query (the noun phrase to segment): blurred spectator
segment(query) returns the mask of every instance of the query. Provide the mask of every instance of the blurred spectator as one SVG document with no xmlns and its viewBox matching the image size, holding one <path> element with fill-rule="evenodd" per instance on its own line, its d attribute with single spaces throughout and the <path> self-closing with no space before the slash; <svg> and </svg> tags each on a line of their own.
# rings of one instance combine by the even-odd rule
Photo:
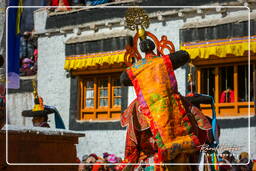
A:
<svg viewBox="0 0 256 171">
<path fill-rule="evenodd" d="M 236 171 L 252 171 L 253 167 L 253 162 L 249 160 L 249 156 L 247 152 L 242 152 L 241 154 L 240 152 L 239 159 L 239 163 L 243 164 L 247 164 L 245 165 L 239 165 Z"/>
<path fill-rule="evenodd" d="M 221 154 L 223 154 L 223 158 L 229 162 L 230 163 L 237 163 L 237 162 L 233 154 L 228 151 L 225 151 Z"/>
<path fill-rule="evenodd" d="M 221 103 L 234 102 L 234 91 L 232 89 L 228 88 L 229 89 L 225 90 L 221 93 L 220 102 Z"/>
<path fill-rule="evenodd" d="M 239 160 L 241 160 L 245 158 L 247 158 L 248 160 L 249 156 L 247 152 L 241 152 L 239 156 Z"/>
<path fill-rule="evenodd" d="M 85 154 L 82 158 L 82 162 L 85 163 L 87 159 L 87 158 L 90 156 L 86 154 L 86 156 Z"/>
<path fill-rule="evenodd" d="M 244 164 L 245 164 L 247 165 L 239 165 L 238 169 L 236 170 L 239 171 L 252 171 L 253 165 L 252 161 L 248 161 L 250 160 L 248 158 L 245 158 L 241 159 L 239 163 Z M 248 164 L 246 164 L 247 162 Z"/>
<path fill-rule="evenodd" d="M 231 163 L 235 163 L 236 162 L 234 157 L 233 154 L 232 154 L 228 151 L 224 151 L 221 155 L 221 157 L 219 161 L 220 165 L 219 167 L 219 171 L 232 171 L 232 167 L 233 168 Z"/>
<path fill-rule="evenodd" d="M 116 156 L 116 155 L 105 152 L 104 154 L 103 152 L 103 157 L 97 156 L 97 155 L 93 153 L 89 155 L 84 155 L 82 158 L 82 163 L 90 164 L 94 164 L 92 165 L 79 165 L 79 171 L 110 171 L 121 170 L 116 166 L 113 164 L 118 163 L 122 163 L 122 158 Z M 109 163 L 114 165 L 105 165 L 108 163 Z"/>
<path fill-rule="evenodd" d="M 104 153 L 103 154 L 103 159 L 106 160 L 107 160 L 107 158 L 109 155 L 110 154 L 106 152 Z"/>
<path fill-rule="evenodd" d="M 86 165 L 81 165 L 83 164 L 79 165 L 78 171 L 85 171 L 86 169 Z M 83 156 L 82 159 L 81 163 L 86 163 L 86 161 L 89 156 L 89 154 L 88 156 L 87 154 Z"/>
<path fill-rule="evenodd" d="M 86 160 L 86 163 L 95 163 L 97 161 L 98 157 L 96 154 L 92 153 L 93 154 L 90 154 Z"/>
<path fill-rule="evenodd" d="M 68 0 L 51 0 L 50 6 L 51 5 L 52 6 L 56 6 L 58 7 L 54 10 L 57 11 L 65 11 L 70 10 L 70 6 L 69 8 L 70 5 Z"/>
<path fill-rule="evenodd" d="M 34 62 L 30 59 L 28 58 L 26 58 L 22 60 L 22 66 L 20 70 L 20 75 L 23 76 L 28 76 L 35 75 L 36 73 L 36 71 L 34 67 L 32 66 L 34 66 Z"/>
<path fill-rule="evenodd" d="M 83 163 L 89 164 L 90 163 L 95 163 L 96 162 L 98 158 L 96 154 L 93 153 L 88 156 L 84 155 L 86 156 L 83 156 L 83 160 L 82 158 Z M 84 165 L 83 169 L 84 167 L 84 170 L 88 171 L 86 170 L 92 170 L 93 169 L 93 165 Z"/>
</svg>

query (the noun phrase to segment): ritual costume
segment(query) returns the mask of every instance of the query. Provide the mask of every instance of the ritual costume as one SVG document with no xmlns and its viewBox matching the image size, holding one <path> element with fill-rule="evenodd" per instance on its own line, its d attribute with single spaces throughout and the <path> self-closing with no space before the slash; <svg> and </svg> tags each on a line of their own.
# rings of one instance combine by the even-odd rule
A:
<svg viewBox="0 0 256 171">
<path fill-rule="evenodd" d="M 220 127 L 217 122 L 216 117 L 216 115 L 214 105 L 214 99 L 213 97 L 209 95 L 201 94 L 196 93 L 195 89 L 195 85 L 194 85 L 191 72 L 188 75 L 188 80 L 189 84 L 188 89 L 190 92 L 183 98 L 187 101 L 192 105 L 190 110 L 196 110 L 201 113 L 201 109 L 200 105 L 203 104 L 210 104 L 212 109 L 212 117 L 206 116 L 205 116 L 211 124 L 212 125 L 212 129 L 206 131 L 206 134 L 201 135 L 201 139 L 204 135 L 206 139 L 205 145 L 211 148 L 215 148 L 218 146 L 220 133 Z M 201 164 L 208 163 L 213 164 L 211 165 L 201 165 L 199 166 L 199 170 L 211 171 L 215 171 L 219 170 L 219 166 L 216 164 L 220 162 L 219 161 L 217 155 L 217 151 L 207 150 L 203 150 L 199 152 L 197 152 L 199 157 L 197 160 L 199 160 Z"/>
<path fill-rule="evenodd" d="M 177 92 L 177 83 L 171 61 L 169 55 L 161 57 L 154 56 L 148 59 L 143 59 L 131 67 L 126 70 L 130 79 L 131 79 L 136 91 L 138 100 L 140 104 L 142 112 L 146 116 L 151 129 L 152 134 L 158 147 L 158 158 L 154 160 L 157 163 L 189 163 L 189 154 L 195 152 L 200 144 L 200 141 L 197 136 L 193 133 L 191 124 L 188 117 L 186 116 L 187 112 L 184 106 L 181 95 Z M 189 166 L 162 166 L 162 169 L 175 170 L 180 170 L 189 169 Z M 202 123 L 201 126 L 209 125 L 206 120 L 201 120 L 207 124 Z"/>
<path fill-rule="evenodd" d="M 149 159 L 149 158 L 153 158 L 155 153 L 157 153 L 157 146 L 152 136 L 149 125 L 147 121 L 145 116 L 139 110 L 139 104 L 137 99 L 135 99 L 129 106 L 122 115 L 121 118 L 121 126 L 128 126 L 127 131 L 126 137 L 125 154 L 125 161 L 128 163 L 147 163 Z M 136 166 L 132 165 L 130 166 L 125 166 L 124 168 L 128 170 L 134 170 L 134 169 L 139 167 L 139 165 Z"/>
<path fill-rule="evenodd" d="M 155 155 L 157 156 L 157 146 L 152 134 L 150 130 L 150 127 L 147 121 L 146 117 L 139 109 L 139 103 L 137 97 L 129 106 L 121 116 L 121 126 L 128 126 L 127 131 L 126 142 L 125 155 L 125 159 L 129 161 L 129 163 L 147 163 L 146 159 L 147 160 Z M 176 69 L 188 62 L 190 60 L 189 55 L 186 51 L 178 51 L 169 55 L 169 57 L 173 64 L 173 68 Z M 120 77 L 121 84 L 125 86 L 132 85 L 132 83 L 128 76 L 127 72 L 123 72 Z M 139 142 L 137 139 L 137 137 L 141 138 Z M 132 168 L 132 166 L 129 167 Z"/>
<path fill-rule="evenodd" d="M 199 150 L 201 144 L 205 143 L 206 139 L 200 139 L 202 130 L 208 130 L 212 128 L 209 122 L 203 114 L 197 110 L 192 110 L 191 105 L 185 101 L 183 97 L 179 94 L 174 69 L 175 69 L 185 64 L 189 59 L 188 53 L 184 51 L 176 51 L 172 43 L 168 41 L 166 36 L 162 36 L 161 42 L 151 33 L 144 30 L 144 28 L 149 26 L 148 18 L 141 9 L 128 9 L 126 20 L 128 27 L 132 30 L 137 30 L 133 40 L 133 47 L 127 47 L 125 57 L 126 64 L 129 66 L 121 76 L 121 83 L 124 85 L 133 85 L 137 96 L 137 101 L 133 103 L 128 107 L 128 111 L 135 108 L 137 102 L 138 102 L 139 113 L 142 113 L 146 120 L 150 128 L 151 137 L 143 138 L 146 140 L 152 138 L 157 147 L 157 152 L 155 152 L 153 160 L 155 164 L 163 164 L 161 165 L 155 165 L 153 170 L 169 170 L 180 171 L 193 169 L 188 165 L 162 165 L 165 163 L 190 163 L 190 156 Z M 129 131 L 130 125 L 134 126 L 133 119 L 128 128 L 128 138 L 133 137 L 137 137 L 135 129 Z M 145 57 L 142 58 L 137 49 L 137 43 L 139 38 L 140 40 L 140 50 L 145 53 Z M 128 160 L 132 158 L 138 160 L 138 156 L 133 158 L 132 155 L 126 155 Z M 170 54 L 164 54 L 164 49 L 169 50 Z M 127 145 L 126 154 L 129 154 L 129 145 Z M 138 148 L 136 153 L 140 153 L 142 149 Z M 152 52 L 156 46 L 157 53 Z M 136 144 L 137 148 L 143 145 L 141 144 Z M 127 162 L 130 163 L 136 160 L 131 160 Z M 150 37 L 153 41 L 147 38 Z M 129 114 L 134 117 L 135 115 Z"/>
</svg>

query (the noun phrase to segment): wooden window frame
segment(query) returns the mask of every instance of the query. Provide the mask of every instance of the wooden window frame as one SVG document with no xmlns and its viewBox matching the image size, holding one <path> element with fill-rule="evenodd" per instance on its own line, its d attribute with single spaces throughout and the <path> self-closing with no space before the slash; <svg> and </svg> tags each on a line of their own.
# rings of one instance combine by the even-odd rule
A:
<svg viewBox="0 0 256 171">
<path fill-rule="evenodd" d="M 79 104 L 79 119 L 82 120 L 102 121 L 107 120 L 119 120 L 121 112 L 121 103 L 120 106 L 115 106 L 113 105 L 114 101 L 114 96 L 113 98 L 114 92 L 114 85 L 113 87 L 114 80 L 119 79 L 120 75 L 120 73 L 110 73 L 106 75 L 81 76 L 80 75 L 78 80 L 79 84 L 79 94 L 78 98 Z M 103 79 L 107 79 L 109 81 L 107 82 L 108 88 L 108 106 L 100 106 L 100 93 L 99 82 Z M 93 85 L 94 93 L 94 106 L 92 107 L 86 107 L 86 98 L 85 100 L 86 94 L 85 95 L 86 89 L 86 81 L 89 80 L 93 80 L 94 82 L 94 87 Z"/>
<path fill-rule="evenodd" d="M 215 77 L 214 75 L 215 81 L 215 86 L 214 84 L 215 93 L 214 97 L 215 103 L 215 108 L 217 116 L 223 117 L 236 116 L 243 116 L 248 115 L 249 110 L 248 110 L 250 105 L 250 115 L 255 115 L 254 103 L 256 103 L 253 101 L 241 102 L 238 101 L 238 66 L 241 65 L 248 65 L 248 62 L 243 62 L 239 63 L 233 62 L 235 63 L 223 64 L 223 63 L 220 65 L 216 64 L 212 65 L 202 65 L 197 68 L 196 73 L 196 84 L 198 92 L 200 94 L 202 89 L 201 85 L 202 75 L 201 69 L 212 67 L 210 68 L 215 68 Z M 220 78 L 219 68 L 223 67 L 227 67 L 225 66 L 233 66 L 234 68 L 233 78 L 234 84 L 234 102 L 226 103 L 221 103 L 219 102 L 220 92 L 220 88 L 219 84 Z M 211 116 L 211 106 L 209 105 L 201 105 L 202 110 L 206 115 Z M 254 76 L 253 79 L 256 79 L 255 77 L 256 73 L 256 62 L 255 60 L 250 63 L 251 64 L 252 64 L 254 68 L 253 73 Z M 255 80 L 250 81 L 255 82 Z M 256 91 L 255 88 L 254 91 Z"/>
</svg>

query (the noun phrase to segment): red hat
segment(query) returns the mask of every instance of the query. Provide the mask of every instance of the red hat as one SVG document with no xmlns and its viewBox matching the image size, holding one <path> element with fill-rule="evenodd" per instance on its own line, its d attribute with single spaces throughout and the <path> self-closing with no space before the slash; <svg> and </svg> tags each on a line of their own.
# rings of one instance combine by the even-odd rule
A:
<svg viewBox="0 0 256 171">
<path fill-rule="evenodd" d="M 98 158 L 96 154 L 94 153 L 93 153 L 88 156 L 90 157 L 91 156 L 95 158 L 97 161 Z"/>
</svg>

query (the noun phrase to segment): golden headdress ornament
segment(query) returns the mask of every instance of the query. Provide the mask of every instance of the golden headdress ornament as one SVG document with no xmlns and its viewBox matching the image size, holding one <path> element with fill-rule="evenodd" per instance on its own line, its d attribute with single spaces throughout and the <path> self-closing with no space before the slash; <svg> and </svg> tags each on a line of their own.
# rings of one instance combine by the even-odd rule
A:
<svg viewBox="0 0 256 171">
<path fill-rule="evenodd" d="M 126 14 L 125 16 L 125 20 L 129 29 L 134 31 L 136 28 L 137 33 L 138 33 L 140 38 L 143 39 L 147 38 L 146 37 L 145 32 L 145 28 L 148 28 L 150 24 L 149 22 L 149 18 L 148 16 L 143 9 L 139 8 L 131 8 L 129 9 L 128 9 Z"/>
<path fill-rule="evenodd" d="M 167 49 L 170 53 L 174 53 L 175 51 L 174 45 L 171 41 L 167 40 L 167 36 L 163 35 L 161 41 L 159 41 L 157 37 L 153 34 L 145 30 L 145 29 L 149 27 L 150 23 L 149 21 L 149 17 L 142 8 L 129 8 L 126 13 L 125 18 L 126 23 L 128 28 L 133 31 L 137 30 L 136 31 L 136 33 L 133 39 L 133 46 L 128 45 L 127 47 L 126 45 L 126 52 L 124 58 L 127 66 L 131 66 L 132 64 L 132 58 L 134 58 L 138 60 L 142 59 L 142 58 L 138 50 L 137 44 L 139 39 L 142 41 L 148 37 L 152 39 L 154 43 L 157 48 L 157 55 L 164 55 L 164 49 Z"/>
</svg>

